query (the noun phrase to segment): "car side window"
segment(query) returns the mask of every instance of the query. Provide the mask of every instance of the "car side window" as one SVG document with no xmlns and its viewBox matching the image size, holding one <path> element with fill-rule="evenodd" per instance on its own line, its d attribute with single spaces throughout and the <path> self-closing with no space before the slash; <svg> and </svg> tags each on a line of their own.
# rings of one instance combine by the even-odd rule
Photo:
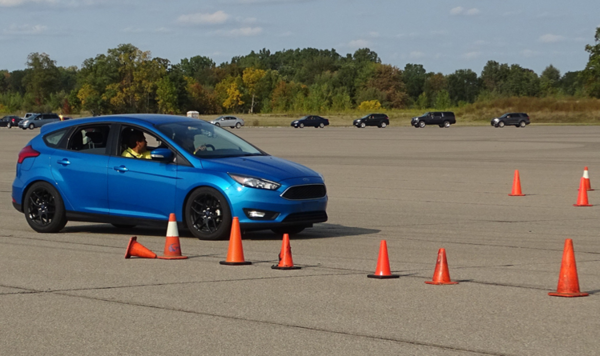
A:
<svg viewBox="0 0 600 356">
<path fill-rule="evenodd" d="M 117 154 L 121 156 L 129 147 L 128 144 L 129 138 L 133 131 L 140 131 L 144 135 L 146 142 L 146 150 L 151 151 L 157 148 L 167 148 L 167 146 L 162 142 L 160 138 L 152 134 L 147 131 L 134 127 L 125 126 L 121 131 L 120 144 L 120 150 Z"/>
<path fill-rule="evenodd" d="M 102 155 L 107 154 L 107 143 L 110 129 L 110 125 L 92 125 L 79 127 L 73 132 L 69 140 L 67 147 L 68 150 L 76 151 L 93 154 L 98 154 Z"/>
</svg>

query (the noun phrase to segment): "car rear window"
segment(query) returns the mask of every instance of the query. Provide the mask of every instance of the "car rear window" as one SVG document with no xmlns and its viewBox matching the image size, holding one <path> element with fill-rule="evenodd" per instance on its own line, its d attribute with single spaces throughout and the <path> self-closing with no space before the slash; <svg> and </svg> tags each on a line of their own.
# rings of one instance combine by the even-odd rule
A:
<svg viewBox="0 0 600 356">
<path fill-rule="evenodd" d="M 61 140 L 64 136 L 67 131 L 67 129 L 64 129 L 53 132 L 52 132 L 44 136 L 43 139 L 47 146 L 54 148 L 58 147 L 59 144 Z"/>
</svg>

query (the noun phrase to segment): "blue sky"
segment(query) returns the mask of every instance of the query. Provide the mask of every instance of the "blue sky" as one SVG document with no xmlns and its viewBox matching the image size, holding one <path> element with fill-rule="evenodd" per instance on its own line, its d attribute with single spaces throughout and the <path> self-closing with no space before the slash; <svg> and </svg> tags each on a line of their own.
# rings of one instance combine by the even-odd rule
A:
<svg viewBox="0 0 600 356">
<path fill-rule="evenodd" d="M 210 57 L 218 64 L 263 48 L 275 51 L 300 48 L 334 49 L 342 55 L 367 47 L 379 54 L 382 62 L 402 68 L 408 63 L 423 64 L 426 70 L 448 74 L 460 69 L 471 69 L 479 74 L 488 60 L 520 65 L 540 73 L 551 63 L 563 73 L 583 69 L 589 58 L 583 47 L 594 42 L 595 29 L 600 26 L 600 6 L 597 0 L 575 0 L 571 2 L 552 0 L 412 0 L 178 0 L 164 1 L 150 0 L 0 0 L 0 69 L 25 69 L 28 53 L 46 52 L 60 66 L 81 66 L 83 61 L 124 43 L 130 43 L 144 51 L 151 51 L 153 57 L 166 58 L 173 63 L 198 55 Z"/>
</svg>

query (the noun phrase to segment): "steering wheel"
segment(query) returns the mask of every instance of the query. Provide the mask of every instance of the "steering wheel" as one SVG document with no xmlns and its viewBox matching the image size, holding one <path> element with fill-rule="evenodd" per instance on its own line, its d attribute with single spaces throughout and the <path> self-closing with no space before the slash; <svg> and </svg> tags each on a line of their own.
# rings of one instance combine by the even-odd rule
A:
<svg viewBox="0 0 600 356">
<path fill-rule="evenodd" d="M 209 148 L 211 148 L 212 151 L 215 151 L 216 150 L 214 146 L 211 144 L 205 144 L 207 145 L 203 145 L 208 149 Z"/>
</svg>

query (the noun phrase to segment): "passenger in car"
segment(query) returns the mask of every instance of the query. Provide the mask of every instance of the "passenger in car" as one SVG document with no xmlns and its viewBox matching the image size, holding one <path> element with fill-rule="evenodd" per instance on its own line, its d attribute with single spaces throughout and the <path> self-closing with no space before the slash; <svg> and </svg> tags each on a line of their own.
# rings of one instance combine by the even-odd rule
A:
<svg viewBox="0 0 600 356">
<path fill-rule="evenodd" d="M 121 156 L 130 158 L 134 158 L 151 159 L 151 153 L 147 149 L 147 142 L 142 131 L 134 130 L 128 136 L 126 142 L 128 148 L 123 152 Z"/>
</svg>

